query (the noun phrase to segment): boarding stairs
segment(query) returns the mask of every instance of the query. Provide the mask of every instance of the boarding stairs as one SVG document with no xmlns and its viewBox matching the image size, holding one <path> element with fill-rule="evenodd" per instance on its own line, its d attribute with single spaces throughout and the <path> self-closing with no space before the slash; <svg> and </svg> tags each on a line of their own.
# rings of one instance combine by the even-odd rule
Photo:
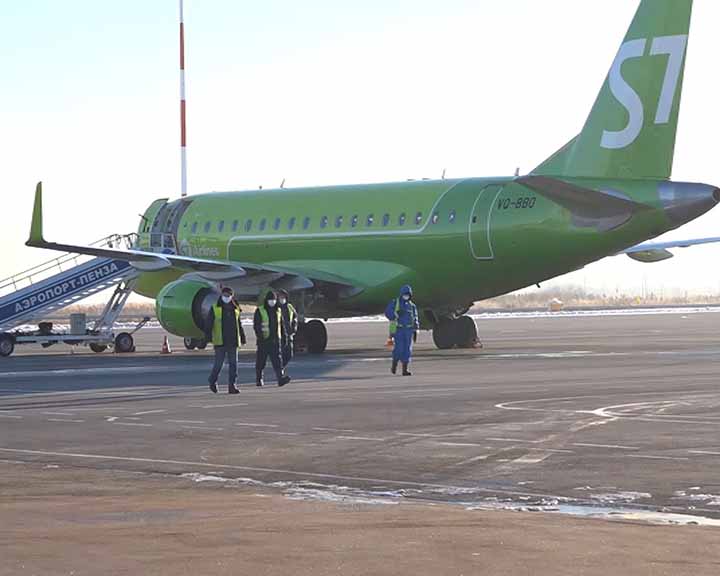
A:
<svg viewBox="0 0 720 576">
<path fill-rule="evenodd" d="M 0 332 L 7 332 L 19 326 L 32 323 L 45 317 L 50 313 L 85 299 L 102 291 L 117 286 L 116 290 L 106 307 L 106 311 L 95 325 L 94 330 L 108 330 L 118 315 L 135 285 L 137 271 L 126 261 L 102 257 L 93 257 L 69 253 L 0 281 Z M 106 248 L 133 248 L 137 242 L 135 235 L 112 235 L 95 242 L 91 246 Z"/>
</svg>

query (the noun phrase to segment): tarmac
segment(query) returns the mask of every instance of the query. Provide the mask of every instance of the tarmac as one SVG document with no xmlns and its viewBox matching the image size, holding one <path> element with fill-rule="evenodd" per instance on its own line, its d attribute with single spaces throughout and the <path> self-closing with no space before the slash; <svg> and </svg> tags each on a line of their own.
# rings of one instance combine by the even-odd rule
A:
<svg viewBox="0 0 720 576">
<path fill-rule="evenodd" d="M 98 528 L 119 538 L 94 544 L 117 573 L 159 573 L 237 573 L 239 565 L 255 574 L 580 574 L 717 574 L 720 564 L 720 431 L 720 343 L 717 311 L 683 310 L 670 312 L 477 318 L 484 349 L 435 351 L 429 334 L 421 334 L 410 377 L 391 376 L 385 343 L 387 326 L 381 322 L 330 323 L 330 348 L 323 357 L 298 356 L 291 366 L 292 383 L 281 389 L 271 385 L 255 388 L 252 349 L 240 353 L 240 395 L 211 394 L 206 385 L 212 351 L 188 352 L 172 337 L 173 355 L 158 355 L 164 333 L 154 328 L 139 332 L 137 354 L 125 355 L 24 347 L 0 363 L 0 515 L 0 543 L 9 556 L 0 573 L 99 573 L 76 559 Z M 140 543 L 142 533 L 153 534 L 157 554 L 150 559 Z M 171 536 L 186 532 L 191 535 L 183 548 Z M 218 553 L 223 565 L 208 566 Z"/>
</svg>

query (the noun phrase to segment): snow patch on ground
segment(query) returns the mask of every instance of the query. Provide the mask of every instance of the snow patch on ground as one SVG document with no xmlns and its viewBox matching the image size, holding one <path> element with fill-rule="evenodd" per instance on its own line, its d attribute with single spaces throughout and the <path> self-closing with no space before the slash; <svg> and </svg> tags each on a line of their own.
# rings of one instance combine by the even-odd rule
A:
<svg viewBox="0 0 720 576">
<path fill-rule="evenodd" d="M 589 497 L 594 500 L 604 504 L 625 503 L 632 503 L 640 500 L 653 498 L 651 494 L 642 492 L 632 492 L 628 491 L 626 492 L 607 493 L 591 494 Z"/>
</svg>

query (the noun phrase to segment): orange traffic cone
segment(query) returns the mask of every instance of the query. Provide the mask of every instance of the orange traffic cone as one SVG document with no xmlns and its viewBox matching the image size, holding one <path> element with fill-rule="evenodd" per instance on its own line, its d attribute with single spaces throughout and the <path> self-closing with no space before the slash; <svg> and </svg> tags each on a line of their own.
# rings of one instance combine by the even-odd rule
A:
<svg viewBox="0 0 720 576">
<path fill-rule="evenodd" d="M 170 347 L 167 335 L 165 335 L 161 351 L 161 354 L 171 354 L 172 352 L 171 348 Z"/>
</svg>

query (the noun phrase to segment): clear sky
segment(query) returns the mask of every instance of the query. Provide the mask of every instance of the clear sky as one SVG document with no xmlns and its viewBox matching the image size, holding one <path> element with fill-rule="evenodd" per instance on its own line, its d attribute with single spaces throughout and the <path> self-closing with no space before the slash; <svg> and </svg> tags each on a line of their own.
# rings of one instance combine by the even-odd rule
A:
<svg viewBox="0 0 720 576">
<path fill-rule="evenodd" d="M 448 177 L 509 175 L 518 167 L 527 172 L 580 130 L 638 4 L 631 0 L 365 0 L 359 3 L 342 0 L 186 0 L 189 193 L 277 186 L 286 177 L 288 186 L 387 181 L 439 176 L 446 168 Z M 178 7 L 177 0 L 25 0 L 0 2 L 0 184 L 4 202 L 0 230 L 4 256 L 0 264 L 0 276 L 7 276 L 53 255 L 25 248 L 35 182 L 44 180 L 46 237 L 85 244 L 113 232 L 133 232 L 144 208 L 155 198 L 179 196 Z M 674 179 L 720 184 L 717 31 L 720 21 L 720 1 L 696 0 L 675 166 Z M 611 258 L 561 280 L 605 290 L 639 291 L 644 284 L 652 289 L 720 292 L 720 246 L 688 249 L 664 264 L 642 265 L 623 257 Z M 676 233 L 672 237 L 720 236 L 720 208 Z"/>
</svg>

